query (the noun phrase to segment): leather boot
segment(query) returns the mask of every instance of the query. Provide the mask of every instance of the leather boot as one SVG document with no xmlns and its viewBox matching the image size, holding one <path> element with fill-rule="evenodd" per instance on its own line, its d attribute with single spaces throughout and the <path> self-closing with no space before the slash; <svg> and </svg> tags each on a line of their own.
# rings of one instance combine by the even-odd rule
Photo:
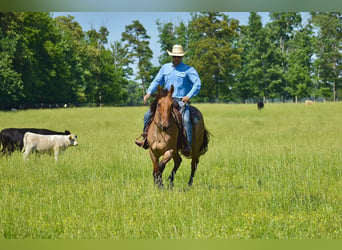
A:
<svg viewBox="0 0 342 250">
<path fill-rule="evenodd" d="M 149 147 L 147 140 L 147 133 L 145 132 L 143 132 L 139 137 L 135 139 L 135 144 L 139 146 L 139 147 L 143 147 L 144 149 L 148 149 Z M 143 138 L 141 140 L 137 140 L 141 137 Z"/>
</svg>

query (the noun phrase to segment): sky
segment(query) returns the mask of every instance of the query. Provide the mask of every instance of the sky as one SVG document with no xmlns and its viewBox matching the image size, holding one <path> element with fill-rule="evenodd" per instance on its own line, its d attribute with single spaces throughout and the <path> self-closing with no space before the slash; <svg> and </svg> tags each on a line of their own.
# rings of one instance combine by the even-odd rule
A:
<svg viewBox="0 0 342 250">
<path fill-rule="evenodd" d="M 160 49 L 157 25 L 156 22 L 158 19 L 162 22 L 171 22 L 177 25 L 182 21 L 186 22 L 190 20 L 191 16 L 191 12 L 53 12 L 53 17 L 70 15 L 75 17 L 75 19 L 82 27 L 83 31 L 87 31 L 93 28 L 98 31 L 101 26 L 105 26 L 109 31 L 108 42 L 110 44 L 121 39 L 121 35 L 125 30 L 125 26 L 132 24 L 133 20 L 138 20 L 145 27 L 147 34 L 151 37 L 150 42 L 150 47 L 153 52 L 153 58 L 151 61 L 154 66 L 159 66 L 158 58 L 161 54 Z M 234 18 L 239 20 L 240 24 L 245 25 L 248 23 L 249 12 L 228 12 L 224 13 L 230 18 Z M 262 22 L 265 23 L 269 22 L 268 12 L 261 12 Z"/>
</svg>

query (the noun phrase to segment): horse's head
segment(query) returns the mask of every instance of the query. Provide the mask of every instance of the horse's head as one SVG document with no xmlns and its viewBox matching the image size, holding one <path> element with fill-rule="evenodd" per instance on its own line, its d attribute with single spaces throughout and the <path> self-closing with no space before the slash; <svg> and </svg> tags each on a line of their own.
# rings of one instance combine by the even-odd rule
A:
<svg viewBox="0 0 342 250">
<path fill-rule="evenodd" d="M 169 91 L 163 96 L 158 99 L 156 110 L 156 115 L 158 116 L 157 123 L 159 127 L 163 130 L 166 130 L 170 125 L 170 119 L 172 115 L 173 106 L 173 102 L 172 95 L 174 91 L 174 86 L 172 85 Z M 164 91 L 159 85 L 158 88 L 158 95 L 162 93 Z"/>
</svg>

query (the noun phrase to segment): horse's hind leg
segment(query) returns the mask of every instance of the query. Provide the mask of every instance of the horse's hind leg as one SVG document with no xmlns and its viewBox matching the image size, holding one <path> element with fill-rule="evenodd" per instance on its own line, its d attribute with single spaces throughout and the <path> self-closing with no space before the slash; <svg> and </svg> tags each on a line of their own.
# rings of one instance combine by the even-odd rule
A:
<svg viewBox="0 0 342 250">
<path fill-rule="evenodd" d="M 189 187 L 192 186 L 193 180 L 197 167 L 197 166 L 199 162 L 199 161 L 197 158 L 196 160 L 192 159 L 191 166 L 191 174 L 188 184 Z"/>
<path fill-rule="evenodd" d="M 170 186 L 172 189 L 173 185 L 174 177 L 182 161 L 182 159 L 178 153 L 176 153 L 173 158 L 174 162 L 174 167 L 168 179 L 170 182 Z"/>
</svg>

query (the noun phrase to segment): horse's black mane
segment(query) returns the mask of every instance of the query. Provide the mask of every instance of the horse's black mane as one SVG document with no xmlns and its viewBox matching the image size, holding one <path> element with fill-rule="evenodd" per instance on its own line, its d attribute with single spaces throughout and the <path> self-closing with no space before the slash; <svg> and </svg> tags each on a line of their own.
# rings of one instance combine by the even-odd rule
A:
<svg viewBox="0 0 342 250">
<path fill-rule="evenodd" d="M 169 91 L 165 88 L 160 88 L 158 92 L 155 94 L 155 98 L 150 105 L 150 109 L 152 113 L 152 117 L 153 117 L 156 111 L 158 102 L 160 98 L 167 96 L 167 95 Z"/>
</svg>

